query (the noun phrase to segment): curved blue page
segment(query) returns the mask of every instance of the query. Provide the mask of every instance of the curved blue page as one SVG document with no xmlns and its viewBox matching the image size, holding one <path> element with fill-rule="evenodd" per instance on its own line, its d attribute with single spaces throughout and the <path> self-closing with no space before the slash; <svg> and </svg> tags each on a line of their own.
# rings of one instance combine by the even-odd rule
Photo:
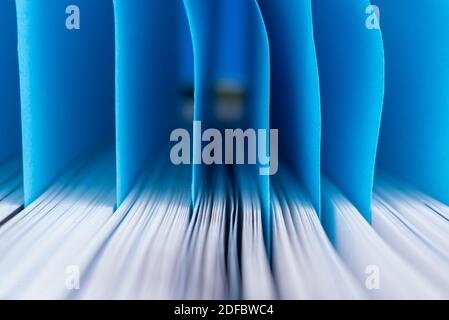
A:
<svg viewBox="0 0 449 320">
<path fill-rule="evenodd" d="M 201 0 L 184 0 L 186 11 L 191 32 L 194 62 L 194 110 L 193 121 L 203 121 L 205 111 L 212 103 L 212 87 L 210 83 L 212 76 L 212 48 L 213 34 L 212 29 L 214 25 L 213 14 L 216 10 L 216 5 L 215 1 Z M 198 193 L 201 187 L 201 178 L 203 174 L 202 167 L 198 164 L 198 158 L 201 157 L 201 145 L 196 141 L 201 141 L 201 132 L 195 127 L 193 127 L 192 157 L 193 161 L 192 201 L 195 202 L 198 196 Z"/>
<path fill-rule="evenodd" d="M 380 137 L 378 162 L 379 168 L 387 171 L 411 183 L 439 200 L 449 204 L 449 62 L 449 2 L 434 0 L 423 1 L 413 0 L 383 1 L 377 0 L 381 16 L 380 23 L 385 42 L 386 62 L 386 89 L 385 104 Z"/>
<path fill-rule="evenodd" d="M 178 56 L 179 69 L 178 72 L 180 79 L 182 87 L 190 87 L 193 91 L 194 83 L 194 64 L 193 49 L 192 40 L 189 23 L 187 15 L 183 1 L 177 1 L 177 16 L 179 37 L 180 49 Z"/>
<path fill-rule="evenodd" d="M 38 1 L 16 0 L 18 19 L 19 59 L 22 109 L 25 202 L 28 204 L 38 197 L 59 174 L 72 162 L 84 152 L 106 141 L 113 141 L 114 135 L 114 36 L 113 9 L 111 0 L 82 0 L 72 1 L 48 0 Z M 70 5 L 76 3 L 77 8 Z"/>
<path fill-rule="evenodd" d="M 186 7 L 192 32 L 195 72 L 195 102 L 194 121 L 201 121 L 201 128 L 195 125 L 193 146 L 194 170 L 192 197 L 195 202 L 199 191 L 207 185 L 214 167 L 201 164 L 201 150 L 203 146 L 201 139 L 202 132 L 209 128 L 228 129 L 263 129 L 269 138 L 269 51 L 267 34 L 261 14 L 256 1 L 232 1 L 228 3 L 224 0 L 216 1 L 200 0 L 185 0 Z M 265 239 L 269 243 L 270 233 L 269 196 L 269 177 L 259 174 L 262 164 L 244 166 L 258 183 L 258 187 L 262 200 Z M 226 100 L 231 95 L 240 103 L 223 103 L 229 107 L 238 109 L 242 111 L 228 118 L 229 114 L 224 115 L 216 110 L 220 108 L 222 98 Z"/>
<path fill-rule="evenodd" d="M 366 219 L 370 221 L 370 210 L 376 152 L 383 100 L 384 88 L 384 58 L 381 32 L 377 29 L 367 28 L 366 21 L 369 16 L 365 13 L 370 4 L 368 0 L 359 1 L 347 0 L 313 0 L 314 31 L 316 43 L 320 79 L 322 112 L 322 170 L 346 195 Z"/>
<path fill-rule="evenodd" d="M 116 107 L 117 143 L 117 179 L 118 204 L 120 205 L 130 190 L 135 180 L 147 161 L 153 164 L 160 158 L 160 148 L 169 142 L 170 131 L 176 128 L 176 110 L 178 99 L 179 84 L 177 51 L 178 47 L 178 27 L 177 20 L 179 6 L 183 3 L 176 0 L 159 1 L 155 0 L 114 0 L 116 29 Z"/>
<path fill-rule="evenodd" d="M 250 43 L 252 47 L 248 52 L 250 61 L 249 66 L 249 97 L 248 102 L 249 110 L 248 114 L 251 115 L 250 123 L 250 127 L 264 130 L 268 138 L 266 149 L 270 156 L 270 167 L 273 159 L 273 154 L 271 151 L 271 143 L 279 143 L 271 140 L 270 127 L 270 50 L 267 31 L 262 14 L 256 0 L 250 0 L 250 30 L 251 32 Z M 270 195 L 270 176 L 261 174 L 261 170 L 272 170 L 258 162 L 257 168 L 253 168 L 254 174 L 257 178 L 262 208 L 262 217 L 264 236 L 265 242 L 269 257 L 271 257 L 271 235 L 272 229 Z M 262 139 L 259 134 L 258 139 Z"/>
<path fill-rule="evenodd" d="M 19 72 L 17 52 L 17 28 L 15 4 L 14 0 L 3 0 L 0 4 L 0 105 L 0 164 L 8 158 L 21 152 L 21 130 L 20 107 Z"/>
<path fill-rule="evenodd" d="M 248 81 L 248 65 L 247 52 L 251 49 L 249 43 L 250 34 L 247 32 L 250 24 L 249 12 L 250 8 L 249 1 L 235 0 L 228 0 L 226 1 L 217 1 L 217 7 L 216 9 L 219 14 L 215 16 L 215 23 L 216 25 L 214 43 L 215 47 L 214 58 L 214 76 L 217 81 L 231 81 L 246 84 Z"/>
<path fill-rule="evenodd" d="M 270 124 L 271 128 L 279 128 L 280 132 L 279 142 L 280 154 L 283 165 L 287 164 L 299 178 L 307 191 L 317 211 L 320 212 L 320 142 L 321 128 L 320 93 L 318 71 L 313 33 L 313 26 L 311 5 L 310 1 L 268 0 L 259 0 L 267 28 L 269 38 L 271 58 L 271 81 Z"/>
</svg>

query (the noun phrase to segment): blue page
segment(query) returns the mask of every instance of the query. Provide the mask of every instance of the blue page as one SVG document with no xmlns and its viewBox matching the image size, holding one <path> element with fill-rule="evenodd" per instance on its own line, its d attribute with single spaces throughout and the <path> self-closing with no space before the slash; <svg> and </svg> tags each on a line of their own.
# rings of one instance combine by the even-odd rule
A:
<svg viewBox="0 0 449 320">
<path fill-rule="evenodd" d="M 0 104 L 0 164 L 12 156 L 17 155 L 21 152 L 21 130 L 20 107 L 19 72 L 17 52 L 17 28 L 15 4 L 14 0 L 4 0 L 0 2 Z"/>
<path fill-rule="evenodd" d="M 39 196 L 58 175 L 71 163 L 89 149 L 96 148 L 99 144 L 112 142 L 114 138 L 114 26 L 112 1 L 106 0 L 76 0 L 80 12 L 79 27 L 77 30 L 73 11 L 65 12 L 73 1 L 49 0 L 35 1 L 17 0 L 20 79 L 22 109 L 25 203 L 29 204 Z"/>
<path fill-rule="evenodd" d="M 184 0 L 189 25 L 191 32 L 192 44 L 194 56 L 194 110 L 193 121 L 202 121 L 204 118 L 204 110 L 212 104 L 212 94 L 209 81 L 212 79 L 212 47 L 213 34 L 212 30 L 213 22 L 213 14 L 216 9 L 216 5 L 214 1 L 200 0 Z M 203 174 L 203 171 L 200 165 L 193 165 L 192 196 L 193 202 L 197 198 L 200 186 L 200 179 Z M 192 157 L 194 159 L 201 156 L 197 150 L 202 147 L 197 145 L 197 141 L 201 139 L 201 133 L 193 128 Z"/>
<path fill-rule="evenodd" d="M 183 13 L 182 2 L 175 0 L 160 1 L 154 0 L 114 0 L 114 4 L 116 24 L 116 88 L 117 160 L 117 171 L 118 205 L 123 201 L 147 161 L 152 164 L 159 159 L 161 151 L 168 154 L 167 150 L 160 148 L 169 143 L 170 131 L 178 127 L 177 115 L 176 111 L 179 100 L 180 80 L 178 69 L 178 52 L 181 43 L 178 39 L 178 14 Z"/>
<path fill-rule="evenodd" d="M 380 22 L 385 44 L 386 66 L 386 92 L 379 147 L 378 167 L 409 182 L 439 200 L 449 204 L 449 55 L 449 2 L 436 0 L 421 1 L 417 0 L 406 1 L 402 0 L 391 1 L 377 0 L 380 11 Z"/>
<path fill-rule="evenodd" d="M 347 0 L 313 0 L 314 31 L 317 50 L 321 93 L 322 115 L 322 170 L 345 194 L 367 220 L 369 221 L 376 152 L 383 100 L 384 88 L 384 55 L 380 30 L 366 28 L 366 9 L 370 4 L 368 0 L 359 1 Z"/>
<path fill-rule="evenodd" d="M 193 49 L 191 33 L 188 19 L 186 10 L 183 1 L 177 1 L 177 13 L 178 29 L 179 39 L 178 39 L 180 48 L 178 56 L 178 60 L 179 66 L 178 74 L 180 78 L 181 85 L 184 87 L 190 87 L 193 91 L 194 81 L 194 64 Z"/>
<path fill-rule="evenodd" d="M 235 81 L 247 83 L 248 65 L 247 52 L 251 49 L 249 45 L 250 35 L 248 31 L 250 18 L 249 14 L 250 6 L 247 0 L 228 0 L 226 1 L 217 1 L 217 6 L 216 10 L 220 13 L 214 18 L 216 26 L 214 43 L 215 42 L 214 76 L 217 81 Z"/>
<path fill-rule="evenodd" d="M 250 0 L 250 19 L 251 25 L 249 26 L 251 34 L 250 40 L 251 48 L 248 52 L 249 56 L 249 85 L 250 89 L 248 102 L 249 110 L 248 114 L 251 115 L 250 124 L 250 128 L 255 128 L 265 130 L 267 137 L 270 137 L 270 71 L 270 51 L 267 30 L 259 7 L 256 1 Z M 253 168 L 254 174 L 257 178 L 262 208 L 262 219 L 264 231 L 264 237 L 269 257 L 271 257 L 271 236 L 272 226 L 270 196 L 270 176 L 259 174 L 263 166 L 259 163 L 257 167 Z M 267 142 L 266 150 L 270 150 L 271 141 Z"/>
<path fill-rule="evenodd" d="M 271 77 L 270 126 L 279 130 L 280 155 L 282 162 L 293 169 L 308 193 L 317 211 L 320 212 L 320 144 L 321 126 L 320 97 L 318 71 L 313 33 L 313 27 L 311 1 L 267 0 L 259 0 L 267 28 L 269 38 L 271 58 Z"/>
<path fill-rule="evenodd" d="M 256 1 L 231 1 L 185 0 L 186 7 L 192 34 L 195 71 L 195 103 L 194 120 L 201 121 L 203 131 L 208 128 L 231 129 L 240 128 L 244 130 L 249 128 L 269 130 L 269 50 L 266 29 L 258 6 Z M 240 88 L 243 109 L 241 117 L 233 122 L 224 122 L 215 114 L 216 101 L 214 96 L 223 79 L 231 83 L 232 88 Z M 259 175 L 260 165 L 248 165 L 246 168 L 258 183 L 259 192 L 262 198 L 263 216 L 265 238 L 269 249 L 270 233 L 269 194 L 269 177 Z M 194 202 L 206 182 L 210 168 L 205 165 L 194 165 L 194 171 L 192 197 Z M 197 141 L 201 141 L 201 132 L 194 127 L 193 158 L 200 157 L 201 147 Z"/>
</svg>

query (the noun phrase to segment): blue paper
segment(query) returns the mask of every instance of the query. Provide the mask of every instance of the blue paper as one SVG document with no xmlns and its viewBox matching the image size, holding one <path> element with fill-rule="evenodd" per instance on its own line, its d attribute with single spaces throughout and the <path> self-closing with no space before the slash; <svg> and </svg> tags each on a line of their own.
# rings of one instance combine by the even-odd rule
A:
<svg viewBox="0 0 449 320">
<path fill-rule="evenodd" d="M 251 23 L 250 27 L 251 33 L 250 41 L 252 48 L 249 52 L 250 57 L 249 70 L 249 85 L 250 89 L 249 98 L 249 116 L 251 114 L 250 127 L 259 129 L 266 130 L 266 136 L 269 137 L 270 121 L 270 51 L 267 30 L 259 7 L 256 1 L 250 1 L 250 19 Z M 271 242 L 272 224 L 270 194 L 270 176 L 264 175 L 260 175 L 260 168 L 263 167 L 259 164 L 257 168 L 253 168 L 254 174 L 257 178 L 262 210 L 262 219 L 265 243 L 270 258 L 271 256 Z M 267 141 L 266 150 L 270 150 L 270 141 Z"/>
<path fill-rule="evenodd" d="M 193 89 L 194 83 L 194 66 L 193 47 L 191 33 L 188 19 L 186 10 L 183 1 L 177 1 L 177 15 L 178 29 L 180 48 L 178 56 L 179 69 L 178 72 L 182 86 Z"/>
<path fill-rule="evenodd" d="M 122 0 L 114 0 L 114 4 L 116 24 L 116 88 L 117 92 L 116 101 L 117 145 L 117 182 L 118 204 L 122 203 L 132 187 L 135 180 L 144 168 L 145 164 L 153 165 L 160 157 L 160 152 L 169 152 L 163 147 L 169 143 L 170 131 L 179 127 L 179 116 L 176 111 L 179 103 L 180 78 L 184 71 L 178 71 L 178 51 L 181 43 L 178 39 L 178 15 L 181 11 L 182 2 L 174 0 L 161 1 L 151 0 L 140 0 L 136 1 Z"/>
<path fill-rule="evenodd" d="M 386 92 L 379 147 L 378 168 L 407 181 L 439 200 L 449 204 L 449 43 L 449 2 L 434 0 L 423 1 L 415 0 L 398 0 L 394 1 L 376 0 L 380 10 L 380 22 L 385 44 L 386 66 Z"/>
<path fill-rule="evenodd" d="M 321 126 L 320 97 L 318 71 L 313 33 L 313 26 L 311 5 L 310 1 L 268 0 L 259 0 L 267 28 L 270 44 L 271 76 L 270 127 L 279 130 L 280 157 L 283 164 L 293 168 L 294 172 L 305 187 L 317 211 L 320 212 L 320 144 Z"/>
<path fill-rule="evenodd" d="M 250 35 L 248 32 L 250 24 L 250 5 L 248 0 L 228 0 L 226 1 L 217 1 L 216 8 L 218 13 L 215 17 L 214 22 L 216 25 L 214 41 L 215 42 L 214 63 L 214 76 L 217 81 L 230 80 L 246 84 L 248 80 L 248 51 L 251 50 L 250 45 Z"/>
<path fill-rule="evenodd" d="M 342 191 L 351 201 L 366 219 L 370 222 L 371 210 L 371 198 L 377 145 L 384 91 L 384 57 L 382 39 L 380 30 L 366 28 L 366 8 L 371 4 L 366 0 L 361 1 L 345 0 L 313 0 L 314 31 L 317 51 L 320 81 L 322 110 L 322 170 Z"/>
<path fill-rule="evenodd" d="M 21 151 L 21 130 L 20 107 L 19 72 L 17 53 L 17 30 L 16 13 L 14 0 L 4 0 L 0 2 L 0 104 L 0 164 L 13 156 L 18 155 Z"/>
<path fill-rule="evenodd" d="M 236 83 L 242 86 L 245 93 L 244 100 L 244 110 L 242 118 L 236 123 L 224 127 L 228 129 L 240 128 L 244 130 L 249 128 L 269 130 L 269 102 L 270 68 L 268 39 L 263 19 L 256 1 L 232 1 L 228 3 L 224 0 L 217 1 L 201 0 L 185 0 L 186 7 L 192 34 L 195 71 L 195 103 L 194 120 L 202 122 L 202 130 L 209 128 L 222 128 L 223 124 L 214 116 L 214 86 L 222 79 Z M 259 165 L 248 165 L 246 168 L 257 181 L 262 203 L 265 241 L 270 248 L 269 177 L 259 175 Z M 208 177 L 209 168 L 204 165 L 194 165 L 192 197 L 195 202 Z M 198 141 L 201 141 L 201 132 L 194 129 L 193 158 L 200 157 Z M 230 33 L 226 34 L 223 30 L 229 28 Z M 222 12 L 219 8 L 226 8 Z M 236 19 L 231 19 L 234 14 Z M 246 15 L 247 20 L 243 19 Z"/>
<path fill-rule="evenodd" d="M 51 0 L 35 1 L 17 0 L 19 61 L 22 110 L 25 201 L 27 205 L 38 197 L 65 168 L 83 154 L 103 143 L 108 144 L 114 142 L 114 20 L 112 2 L 108 0 L 80 0 L 76 1 L 80 11 L 80 29 L 68 29 L 66 25 L 67 16 L 66 10 L 72 1 Z"/>
</svg>

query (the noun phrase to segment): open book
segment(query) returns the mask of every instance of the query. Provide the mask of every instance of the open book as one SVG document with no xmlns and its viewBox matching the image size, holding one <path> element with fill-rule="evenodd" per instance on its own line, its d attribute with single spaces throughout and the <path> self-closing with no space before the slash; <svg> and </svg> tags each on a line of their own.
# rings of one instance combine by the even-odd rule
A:
<svg viewBox="0 0 449 320">
<path fill-rule="evenodd" d="M 75 0 L 67 7 L 62 0 L 3 0 L 0 4 L 0 228 L 0 298 L 15 299 L 449 299 L 449 145 L 449 42 L 445 40 L 449 31 L 448 2 L 411 0 L 304 0 L 163 0 Z"/>
</svg>

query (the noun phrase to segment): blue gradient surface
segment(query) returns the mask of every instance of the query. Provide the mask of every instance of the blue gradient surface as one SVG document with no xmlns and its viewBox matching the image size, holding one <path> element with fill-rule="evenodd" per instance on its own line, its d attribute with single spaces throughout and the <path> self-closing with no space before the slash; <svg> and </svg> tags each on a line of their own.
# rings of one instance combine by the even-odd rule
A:
<svg viewBox="0 0 449 320">
<path fill-rule="evenodd" d="M 380 139 L 378 163 L 379 169 L 387 171 L 413 184 L 425 192 L 443 202 L 449 204 L 449 55 L 449 2 L 435 0 L 423 1 L 415 0 L 407 1 L 403 0 L 392 1 L 376 0 L 381 9 L 381 26 L 385 45 L 386 67 L 386 90 L 384 111 Z"/>
<path fill-rule="evenodd" d="M 321 123 L 319 78 L 313 34 L 313 26 L 311 5 L 310 1 L 296 1 L 282 0 L 278 1 L 264 0 L 259 0 L 267 28 L 270 46 L 271 76 L 270 127 L 280 130 L 280 156 L 288 166 L 294 168 L 294 172 L 305 187 L 317 211 L 320 212 L 320 147 Z"/>
<path fill-rule="evenodd" d="M 118 204 L 122 203 L 139 174 L 144 168 L 146 162 L 154 164 L 155 160 L 159 158 L 160 149 L 169 141 L 170 131 L 180 126 L 176 114 L 180 81 L 180 75 L 178 74 L 177 53 L 180 47 L 178 23 L 178 16 L 181 12 L 182 2 L 174 0 L 170 0 L 162 2 L 153 0 L 130 1 L 126 0 L 114 0 L 114 4 L 116 24 L 116 83 L 117 163 L 117 186 Z"/>
<path fill-rule="evenodd" d="M 21 132 L 19 76 L 19 71 L 17 53 L 17 27 L 15 5 L 14 0 L 3 0 L 0 4 L 0 105 L 0 164 L 12 156 L 20 153 L 21 149 Z"/>
<path fill-rule="evenodd" d="M 92 1 L 88 0 L 77 0 L 81 13 L 81 30 L 67 30 L 65 9 L 71 3 L 67 1 L 53 0 L 35 1 L 17 0 L 19 56 L 22 111 L 25 203 L 28 204 L 37 198 L 66 167 L 85 152 L 103 143 L 113 143 L 114 139 L 114 19 L 112 3 L 107 0 Z"/>
<path fill-rule="evenodd" d="M 373 184 L 376 152 L 384 94 L 384 54 L 381 34 L 379 30 L 365 28 L 366 15 L 365 10 L 370 3 L 366 0 L 362 1 L 343 0 L 339 1 L 317 0 L 312 2 L 314 21 L 314 33 L 316 42 L 321 92 L 322 112 L 322 171 L 329 176 L 354 204 L 364 217 L 370 222 L 371 210 L 371 197 Z"/>
</svg>

